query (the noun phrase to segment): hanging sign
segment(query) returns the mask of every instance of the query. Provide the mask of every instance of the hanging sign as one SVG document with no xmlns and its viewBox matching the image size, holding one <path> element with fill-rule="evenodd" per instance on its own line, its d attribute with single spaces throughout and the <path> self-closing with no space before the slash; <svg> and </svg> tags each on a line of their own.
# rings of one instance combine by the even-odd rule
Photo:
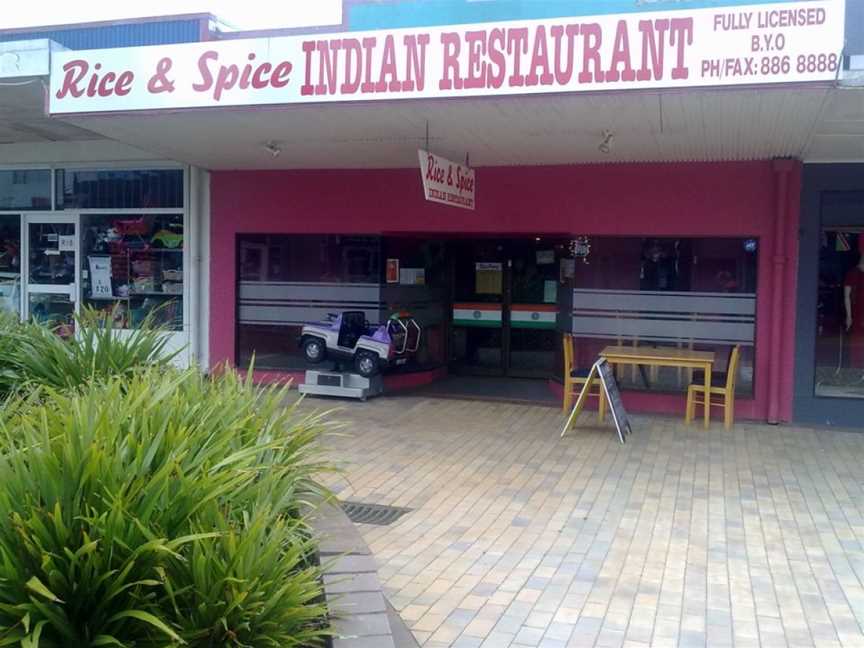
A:
<svg viewBox="0 0 864 648">
<path fill-rule="evenodd" d="M 328 34 L 300 35 L 83 51 L 73 50 L 52 52 L 49 111 L 53 114 L 211 107 L 504 95 L 833 81 L 842 62 L 845 21 L 845 0 L 814 0 L 807 2 L 778 2 L 693 9 L 678 3 L 670 10 Z"/>
<path fill-rule="evenodd" d="M 426 200 L 473 210 L 475 206 L 475 171 L 470 168 L 423 150 L 418 150 L 422 181 Z"/>
<path fill-rule="evenodd" d="M 620 443 L 625 443 L 627 435 L 632 434 L 632 430 L 628 415 L 624 407 L 619 388 L 611 367 L 605 358 L 600 358 L 592 367 L 574 406 L 561 433 L 561 438 L 573 427 L 596 380 L 600 380 L 600 387 L 605 397 L 610 409 Z"/>
</svg>

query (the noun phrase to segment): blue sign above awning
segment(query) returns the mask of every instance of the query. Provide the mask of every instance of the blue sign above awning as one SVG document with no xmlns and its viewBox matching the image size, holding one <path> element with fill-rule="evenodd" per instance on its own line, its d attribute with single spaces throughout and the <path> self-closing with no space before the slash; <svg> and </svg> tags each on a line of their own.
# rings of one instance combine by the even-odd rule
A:
<svg viewBox="0 0 864 648">
<path fill-rule="evenodd" d="M 809 0 L 433 0 L 429 1 L 407 0 L 395 0 L 388 2 L 366 2 L 346 3 L 346 24 L 351 31 L 417 27 L 563 17 L 586 15 L 600 15 L 683 9 L 717 8 L 759 4 L 776 4 L 782 2 L 805 2 Z"/>
</svg>

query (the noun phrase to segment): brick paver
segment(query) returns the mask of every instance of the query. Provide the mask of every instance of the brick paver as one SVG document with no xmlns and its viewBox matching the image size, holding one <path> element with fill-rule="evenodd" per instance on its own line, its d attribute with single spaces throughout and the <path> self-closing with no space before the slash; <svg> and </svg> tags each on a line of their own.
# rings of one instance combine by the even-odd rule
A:
<svg viewBox="0 0 864 648">
<path fill-rule="evenodd" d="M 332 456 L 344 464 L 344 477 L 329 481 L 342 498 L 408 507 L 415 510 L 388 527 L 360 526 L 377 562 L 387 595 L 423 645 L 429 648 L 618 646 L 864 647 L 864 497 L 864 433 L 740 424 L 728 433 L 717 423 L 708 431 L 669 418 L 635 417 L 635 435 L 622 447 L 609 428 L 588 425 L 559 440 L 562 418 L 557 409 L 512 404 L 399 397 L 345 405 L 336 416 L 347 423 L 348 436 L 331 440 Z M 302 407 L 322 407 L 322 402 L 309 400 Z"/>
</svg>

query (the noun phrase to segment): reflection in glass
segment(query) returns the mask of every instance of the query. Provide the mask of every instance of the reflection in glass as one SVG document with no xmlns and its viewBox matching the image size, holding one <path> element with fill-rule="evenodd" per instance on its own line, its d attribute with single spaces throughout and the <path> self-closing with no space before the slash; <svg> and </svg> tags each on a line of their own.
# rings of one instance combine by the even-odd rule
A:
<svg viewBox="0 0 864 648">
<path fill-rule="evenodd" d="M 49 210 L 51 206 L 50 196 L 51 172 L 46 170 L 0 170 L 0 210 Z"/>
<path fill-rule="evenodd" d="M 118 209 L 179 208 L 183 207 L 183 171 L 178 169 L 146 169 L 142 170 L 58 170 L 56 178 L 57 209 L 91 208 Z"/>
<path fill-rule="evenodd" d="M 380 255 L 381 237 L 353 235 L 242 235 L 238 241 L 240 281 L 272 281 L 346 283 L 378 283 L 381 271 Z"/>
<path fill-rule="evenodd" d="M 14 313 L 20 313 L 20 216 L 14 216 L 0 216 L 0 311 L 6 311 Z"/>
<path fill-rule="evenodd" d="M 53 327 L 71 327 L 73 323 L 74 305 L 66 294 L 30 293 L 28 300 L 28 311 L 31 318 L 40 323 Z"/>
<path fill-rule="evenodd" d="M 736 386 L 738 396 L 752 396 L 754 380 L 756 300 L 759 256 L 759 239 L 725 238 L 678 238 L 590 237 L 590 254 L 583 261 L 577 260 L 573 271 L 574 303 L 574 360 L 578 371 L 589 368 L 606 345 L 620 345 L 639 348 L 664 347 L 715 353 L 714 380 L 723 381 L 733 345 L 740 344 L 740 358 Z M 684 393 L 691 382 L 698 382 L 700 377 L 691 370 L 668 367 L 632 367 L 617 368 L 617 378 L 622 389 L 671 393 Z"/>
<path fill-rule="evenodd" d="M 817 322 L 815 395 L 826 397 L 864 398 L 864 236 L 858 228 L 824 229 L 821 238 L 819 268 L 819 289 L 817 305 Z"/>
</svg>

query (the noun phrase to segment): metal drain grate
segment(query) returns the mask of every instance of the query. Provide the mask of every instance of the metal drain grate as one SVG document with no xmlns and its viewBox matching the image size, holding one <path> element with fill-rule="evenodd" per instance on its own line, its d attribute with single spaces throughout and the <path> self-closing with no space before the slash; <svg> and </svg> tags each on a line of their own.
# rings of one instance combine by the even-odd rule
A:
<svg viewBox="0 0 864 648">
<path fill-rule="evenodd" d="M 358 524 L 369 524 L 383 526 L 389 525 L 396 521 L 407 513 L 411 512 L 412 509 L 359 502 L 344 501 L 339 503 L 343 510 L 351 521 Z"/>
</svg>

